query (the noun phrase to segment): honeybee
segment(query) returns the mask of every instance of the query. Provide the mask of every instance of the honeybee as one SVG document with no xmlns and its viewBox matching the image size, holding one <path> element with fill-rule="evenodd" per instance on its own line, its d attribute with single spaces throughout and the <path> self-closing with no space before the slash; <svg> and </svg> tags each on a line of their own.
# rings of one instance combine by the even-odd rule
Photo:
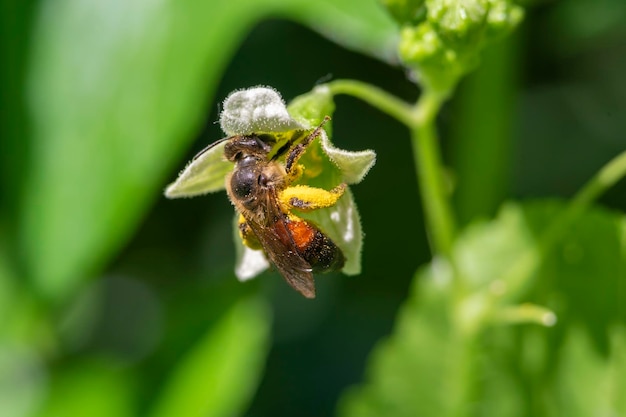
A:
<svg viewBox="0 0 626 417">
<path fill-rule="evenodd" d="M 323 125 L 330 118 L 326 118 L 321 124 L 307 135 L 306 130 L 297 134 L 283 144 L 277 142 L 274 136 L 259 134 L 241 135 L 225 138 L 224 157 L 235 164 L 234 169 L 226 179 L 226 190 L 231 201 L 240 214 L 239 231 L 245 245 L 253 249 L 262 249 L 275 267 L 292 287 L 308 298 L 315 298 L 315 287 L 313 274 L 339 270 L 344 266 L 345 258 L 339 247 L 314 224 L 295 215 L 292 210 L 308 211 L 333 206 L 343 194 L 346 188 L 345 182 L 330 190 L 301 185 L 291 185 L 302 176 L 304 168 L 297 163 L 311 142 L 320 135 Z"/>
</svg>

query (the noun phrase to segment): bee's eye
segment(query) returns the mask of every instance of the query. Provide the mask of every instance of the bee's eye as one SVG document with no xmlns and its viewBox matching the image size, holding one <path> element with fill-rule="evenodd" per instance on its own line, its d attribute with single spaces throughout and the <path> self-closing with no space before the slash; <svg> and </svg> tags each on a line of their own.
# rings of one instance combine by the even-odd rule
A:
<svg viewBox="0 0 626 417">
<path fill-rule="evenodd" d="M 253 171 L 247 170 L 237 170 L 231 179 L 231 185 L 234 195 L 239 198 L 244 199 L 251 195 L 257 182 L 257 177 Z"/>
<path fill-rule="evenodd" d="M 262 174 L 258 176 L 257 181 L 258 184 L 263 187 L 266 187 L 268 183 L 268 178 L 264 175 Z"/>
</svg>

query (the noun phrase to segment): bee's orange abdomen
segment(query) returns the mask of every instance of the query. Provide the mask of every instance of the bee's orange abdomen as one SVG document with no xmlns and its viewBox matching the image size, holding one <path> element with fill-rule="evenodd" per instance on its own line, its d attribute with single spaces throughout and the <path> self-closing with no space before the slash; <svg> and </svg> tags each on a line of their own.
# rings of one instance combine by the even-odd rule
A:
<svg viewBox="0 0 626 417">
<path fill-rule="evenodd" d="M 313 225 L 306 221 L 292 218 L 286 223 L 293 240 L 300 255 L 311 265 L 313 272 L 326 272 L 339 270 L 344 266 L 345 260 L 342 252 L 329 237 L 324 234 Z"/>
<path fill-rule="evenodd" d="M 292 220 L 287 223 L 288 228 L 291 233 L 293 240 L 297 247 L 300 251 L 304 251 L 311 243 L 314 240 L 317 230 L 305 221 L 297 220 Z"/>
</svg>

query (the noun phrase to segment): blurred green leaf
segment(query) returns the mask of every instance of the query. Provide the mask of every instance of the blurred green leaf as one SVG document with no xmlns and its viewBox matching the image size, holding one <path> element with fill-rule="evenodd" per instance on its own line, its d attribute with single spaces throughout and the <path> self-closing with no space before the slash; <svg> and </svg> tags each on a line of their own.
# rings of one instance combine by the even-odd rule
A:
<svg viewBox="0 0 626 417">
<path fill-rule="evenodd" d="M 533 302 L 547 306 L 557 313 L 560 325 L 553 330 L 561 335 L 568 323 L 576 323 L 587 331 L 598 348 L 606 350 L 610 344 L 609 335 L 613 324 L 618 321 L 626 324 L 626 285 L 626 249 L 624 238 L 626 234 L 626 222 L 623 214 L 598 207 L 587 212 L 568 228 L 560 243 L 542 263 L 541 268 L 532 279 L 532 291 L 528 296 Z M 563 201 L 545 201 L 526 204 L 524 210 L 527 223 L 535 236 L 540 235 L 552 220 L 556 218 L 562 213 Z"/>
<path fill-rule="evenodd" d="M 282 13 L 319 32 L 326 37 L 343 46 L 378 58 L 386 62 L 394 63 L 398 61 L 396 52 L 399 33 L 397 26 L 378 0 L 323 0 L 314 2 L 307 0 L 276 0 Z"/>
<path fill-rule="evenodd" d="M 566 415 L 570 417 L 609 416 L 621 416 L 626 415 L 626 398 L 624 394 L 626 390 L 626 334 L 623 328 L 614 328 L 611 333 L 612 345 L 610 358 L 603 357 L 594 347 L 590 340 L 581 329 L 574 327 L 570 332 L 561 355 L 557 377 L 556 398 L 559 406 L 557 415 Z"/>
<path fill-rule="evenodd" d="M 82 360 L 65 367 L 51 378 L 47 401 L 35 416 L 40 417 L 127 417 L 134 416 L 136 411 L 134 380 L 132 375 L 118 364 L 104 359 L 93 358 Z"/>
<path fill-rule="evenodd" d="M 61 298 L 73 290 L 77 282 L 94 273 L 129 235 L 153 199 L 157 197 L 165 173 L 171 169 L 199 127 L 223 69 L 244 35 L 257 20 L 274 13 L 296 19 L 318 29 L 344 44 L 381 56 L 389 53 L 395 30 L 374 0 L 363 3 L 355 0 L 311 2 L 300 0 L 277 2 L 272 0 L 206 1 L 113 1 L 93 3 L 76 0 L 44 2 L 33 41 L 34 47 L 29 78 L 32 114 L 34 120 L 32 165 L 26 171 L 28 182 L 24 201 L 22 249 L 36 287 L 48 297 Z"/>
<path fill-rule="evenodd" d="M 458 264 L 464 278 L 473 290 L 483 289 L 497 280 L 505 280 L 504 271 L 524 252 L 535 246 L 536 242 L 532 231 L 529 227 L 523 208 L 515 204 L 506 204 L 500 211 L 496 221 L 477 221 L 469 225 L 458 239 L 454 253 L 455 260 Z"/>
<path fill-rule="evenodd" d="M 624 310 L 618 307 L 626 302 L 626 293 L 623 288 L 626 270 L 626 254 L 622 239 L 626 230 L 623 215 L 598 208 L 586 212 L 566 233 L 553 251 L 545 254 L 539 242 L 547 225 L 561 214 L 565 204 L 553 201 L 542 201 L 522 205 L 508 204 L 494 221 L 471 224 L 459 238 L 455 253 L 458 271 L 471 285 L 460 294 L 453 289 L 451 269 L 437 260 L 416 277 L 415 290 L 401 311 L 393 335 L 374 351 L 368 368 L 367 383 L 348 392 L 340 406 L 340 416 L 373 416 L 544 415 L 556 407 L 557 415 L 573 415 L 556 399 L 546 399 L 553 390 L 566 389 L 569 396 L 583 395 L 588 382 L 582 374 L 589 371 L 590 378 L 601 378 L 609 393 L 623 391 L 623 361 L 621 333 L 614 333 L 611 324 L 618 320 L 623 321 Z M 561 368 L 577 375 L 572 389 L 562 381 L 575 377 L 565 373 L 555 386 L 551 375 L 562 344 L 558 336 L 573 326 L 579 326 L 582 320 L 589 334 L 595 335 L 596 347 L 611 338 L 613 344 L 611 364 L 603 368 L 582 348 L 572 348 L 570 362 L 579 361 L 578 369 L 567 366 Z M 522 342 L 517 338 L 509 307 L 528 301 L 543 304 L 555 311 L 560 322 L 539 339 L 524 331 Z M 518 256 L 548 256 L 536 272 L 523 283 L 507 281 L 507 272 Z M 606 394 L 601 398 L 580 400 L 594 403 L 576 405 L 586 417 L 607 408 Z M 529 293 L 528 289 L 541 287 L 539 294 Z M 512 364 L 523 367 L 519 373 Z M 578 344 L 569 340 L 567 347 Z"/>
<path fill-rule="evenodd" d="M 340 406 L 339 415 L 349 417 L 388 416 L 448 416 L 460 411 L 468 401 L 464 387 L 469 379 L 477 378 L 466 373 L 475 366 L 476 352 L 471 340 L 455 330 L 448 306 L 449 272 L 430 266 L 416 276 L 417 283 L 410 301 L 403 307 L 397 320 L 394 334 L 373 352 L 367 374 L 368 384 L 348 392 Z"/>
<path fill-rule="evenodd" d="M 45 397 L 47 377 L 42 358 L 38 354 L 32 347 L 0 337 L 0 417 L 20 417 L 31 416 Z"/>
<path fill-rule="evenodd" d="M 257 299 L 252 298 L 239 302 L 225 313 L 224 317 L 205 335 L 179 363 L 159 396 L 152 417 L 227 417 L 241 415 L 252 396 L 262 373 L 269 344 L 270 319 L 268 307 Z"/>
<path fill-rule="evenodd" d="M 7 256 L 6 243 L 3 238 L 0 238 L 0 317 L 7 317 L 10 313 L 11 304 L 14 302 L 15 294 L 15 278 L 12 272 Z M 4 320 L 4 324 L 0 324 L 0 336 L 4 335 L 6 320 Z"/>
<path fill-rule="evenodd" d="M 24 228 L 26 233 L 24 247 L 36 285 L 48 296 L 61 297 L 71 290 L 77 281 L 89 275 L 129 234 L 152 199 L 161 194 L 156 190 L 167 171 L 192 137 L 204 115 L 207 96 L 213 93 L 217 79 L 232 51 L 261 11 L 259 7 L 250 7 L 250 2 L 230 2 L 224 1 L 156 2 L 145 0 L 131 3 L 119 0 L 101 3 L 64 0 L 44 4 L 34 39 L 35 49 L 32 61 L 31 81 L 33 114 L 35 119 L 33 164 L 25 204 Z"/>
</svg>

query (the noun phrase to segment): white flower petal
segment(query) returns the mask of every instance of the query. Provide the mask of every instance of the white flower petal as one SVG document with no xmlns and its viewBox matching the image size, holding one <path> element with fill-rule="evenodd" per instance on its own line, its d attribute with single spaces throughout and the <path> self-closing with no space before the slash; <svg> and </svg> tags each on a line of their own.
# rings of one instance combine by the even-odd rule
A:
<svg viewBox="0 0 626 417">
<path fill-rule="evenodd" d="M 165 191 L 165 196 L 169 198 L 190 197 L 209 193 L 219 191 L 225 188 L 225 177 L 233 168 L 233 164 L 223 159 L 223 150 L 226 142 L 222 142 L 214 146 L 191 161 L 179 175 L 176 181 L 168 186 Z"/>
<path fill-rule="evenodd" d="M 232 93 L 224 100 L 222 112 L 220 116 L 220 124 L 223 131 L 230 136 L 269 132 L 283 132 L 306 128 L 289 115 L 284 101 L 276 90 L 266 87 L 256 87 L 248 89 L 236 91 Z"/>
<path fill-rule="evenodd" d="M 266 258 L 263 252 L 259 250 L 254 250 L 244 246 L 243 252 L 235 267 L 235 274 L 240 281 L 247 281 L 255 277 L 269 267 L 269 263 Z"/>
<path fill-rule="evenodd" d="M 355 151 L 348 151 L 334 147 L 328 138 L 327 134 L 323 131 L 320 139 L 323 150 L 333 163 L 335 163 L 340 170 L 344 181 L 349 184 L 355 184 L 361 182 L 376 161 L 376 154 L 373 150 Z"/>
</svg>

